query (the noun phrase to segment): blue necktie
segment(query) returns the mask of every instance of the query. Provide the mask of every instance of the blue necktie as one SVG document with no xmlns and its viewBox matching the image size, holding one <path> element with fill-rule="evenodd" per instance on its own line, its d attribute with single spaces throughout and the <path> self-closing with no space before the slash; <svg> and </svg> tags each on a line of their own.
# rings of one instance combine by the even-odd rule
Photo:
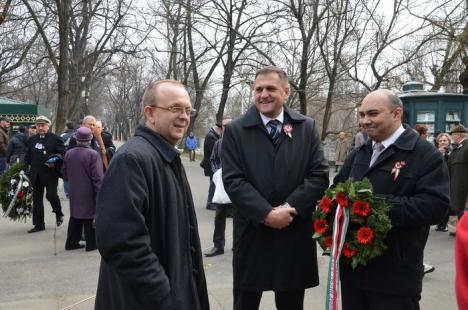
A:
<svg viewBox="0 0 468 310">
<path fill-rule="evenodd" d="M 270 120 L 267 124 L 269 134 L 274 144 L 276 144 L 280 135 L 280 131 L 278 128 L 279 123 L 280 125 L 280 121 L 276 120 Z"/>
</svg>

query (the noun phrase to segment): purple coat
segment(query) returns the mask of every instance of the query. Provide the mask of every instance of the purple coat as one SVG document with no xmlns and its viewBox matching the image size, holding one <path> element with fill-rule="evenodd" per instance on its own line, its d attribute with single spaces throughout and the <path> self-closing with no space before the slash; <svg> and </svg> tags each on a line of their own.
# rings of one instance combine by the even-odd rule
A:
<svg viewBox="0 0 468 310">
<path fill-rule="evenodd" d="M 103 175 L 103 171 L 101 159 L 98 153 L 89 147 L 79 146 L 67 151 L 65 155 L 64 166 L 64 174 L 69 182 L 70 210 L 71 217 L 79 219 L 90 219 L 94 218 L 96 210 L 96 199 L 101 183 Z"/>
</svg>

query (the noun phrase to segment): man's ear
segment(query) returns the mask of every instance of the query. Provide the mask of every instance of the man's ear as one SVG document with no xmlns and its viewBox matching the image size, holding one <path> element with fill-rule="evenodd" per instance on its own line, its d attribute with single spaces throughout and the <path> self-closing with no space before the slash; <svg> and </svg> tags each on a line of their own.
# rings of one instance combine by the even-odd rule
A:
<svg viewBox="0 0 468 310">
<path fill-rule="evenodd" d="M 403 109 L 402 107 L 398 107 L 394 109 L 393 113 L 395 118 L 401 120 L 402 120 L 403 114 Z"/>
<path fill-rule="evenodd" d="M 156 109 L 150 106 L 145 106 L 143 110 L 144 118 L 145 118 L 145 122 L 150 124 L 154 124 L 155 120 L 155 116 L 154 114 Z"/>
</svg>

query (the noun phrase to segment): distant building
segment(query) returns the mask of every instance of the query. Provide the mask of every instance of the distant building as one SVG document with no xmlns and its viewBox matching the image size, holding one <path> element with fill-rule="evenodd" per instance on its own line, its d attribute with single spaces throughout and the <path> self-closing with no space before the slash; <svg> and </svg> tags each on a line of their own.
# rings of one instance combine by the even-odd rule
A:
<svg viewBox="0 0 468 310">
<path fill-rule="evenodd" d="M 408 124 L 412 127 L 417 124 L 427 125 L 429 136 L 433 136 L 435 131 L 444 132 L 449 132 L 455 125 L 460 124 L 467 125 L 468 115 L 468 95 L 460 93 L 433 92 L 424 90 L 423 83 L 415 82 L 408 82 L 403 85 L 403 92 L 398 94 L 402 101 L 404 106 L 404 122 Z"/>
</svg>

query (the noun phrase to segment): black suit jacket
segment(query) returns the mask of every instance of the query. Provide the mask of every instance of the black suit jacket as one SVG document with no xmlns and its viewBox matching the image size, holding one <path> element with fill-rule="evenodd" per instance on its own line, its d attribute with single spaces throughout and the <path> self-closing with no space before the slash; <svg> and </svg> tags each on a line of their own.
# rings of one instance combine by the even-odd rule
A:
<svg viewBox="0 0 468 310">
<path fill-rule="evenodd" d="M 65 147 L 62 139 L 58 135 L 48 132 L 42 140 L 39 134 L 30 137 L 27 142 L 28 149 L 25 158 L 25 162 L 31 165 L 31 170 L 30 175 L 32 184 L 35 184 L 36 180 L 39 179 L 40 183 L 44 185 L 51 183 L 56 182 L 59 177 L 62 164 L 62 161 L 56 162 L 55 167 L 51 168 L 45 165 L 45 163 L 49 157 L 54 154 L 59 154 L 63 156 L 65 152 Z"/>
<path fill-rule="evenodd" d="M 328 163 L 324 157 L 321 142 L 313 120 L 285 107 L 285 124 L 291 124 L 293 128 L 291 139 L 282 130 L 277 146 L 273 143 L 260 117 L 255 105 L 241 118 L 233 121 L 227 126 L 223 137 L 222 154 L 223 179 L 226 191 L 233 203 L 235 211 L 234 220 L 234 256 L 233 260 L 234 278 L 234 288 L 254 291 L 273 290 L 281 291 L 302 289 L 318 285 L 318 273 L 315 241 L 311 238 L 313 232 L 311 215 L 318 199 L 322 196 L 329 183 L 328 174 Z M 288 228 L 280 230 L 269 228 L 261 223 L 272 208 L 287 202 L 299 212 Z"/>
</svg>

